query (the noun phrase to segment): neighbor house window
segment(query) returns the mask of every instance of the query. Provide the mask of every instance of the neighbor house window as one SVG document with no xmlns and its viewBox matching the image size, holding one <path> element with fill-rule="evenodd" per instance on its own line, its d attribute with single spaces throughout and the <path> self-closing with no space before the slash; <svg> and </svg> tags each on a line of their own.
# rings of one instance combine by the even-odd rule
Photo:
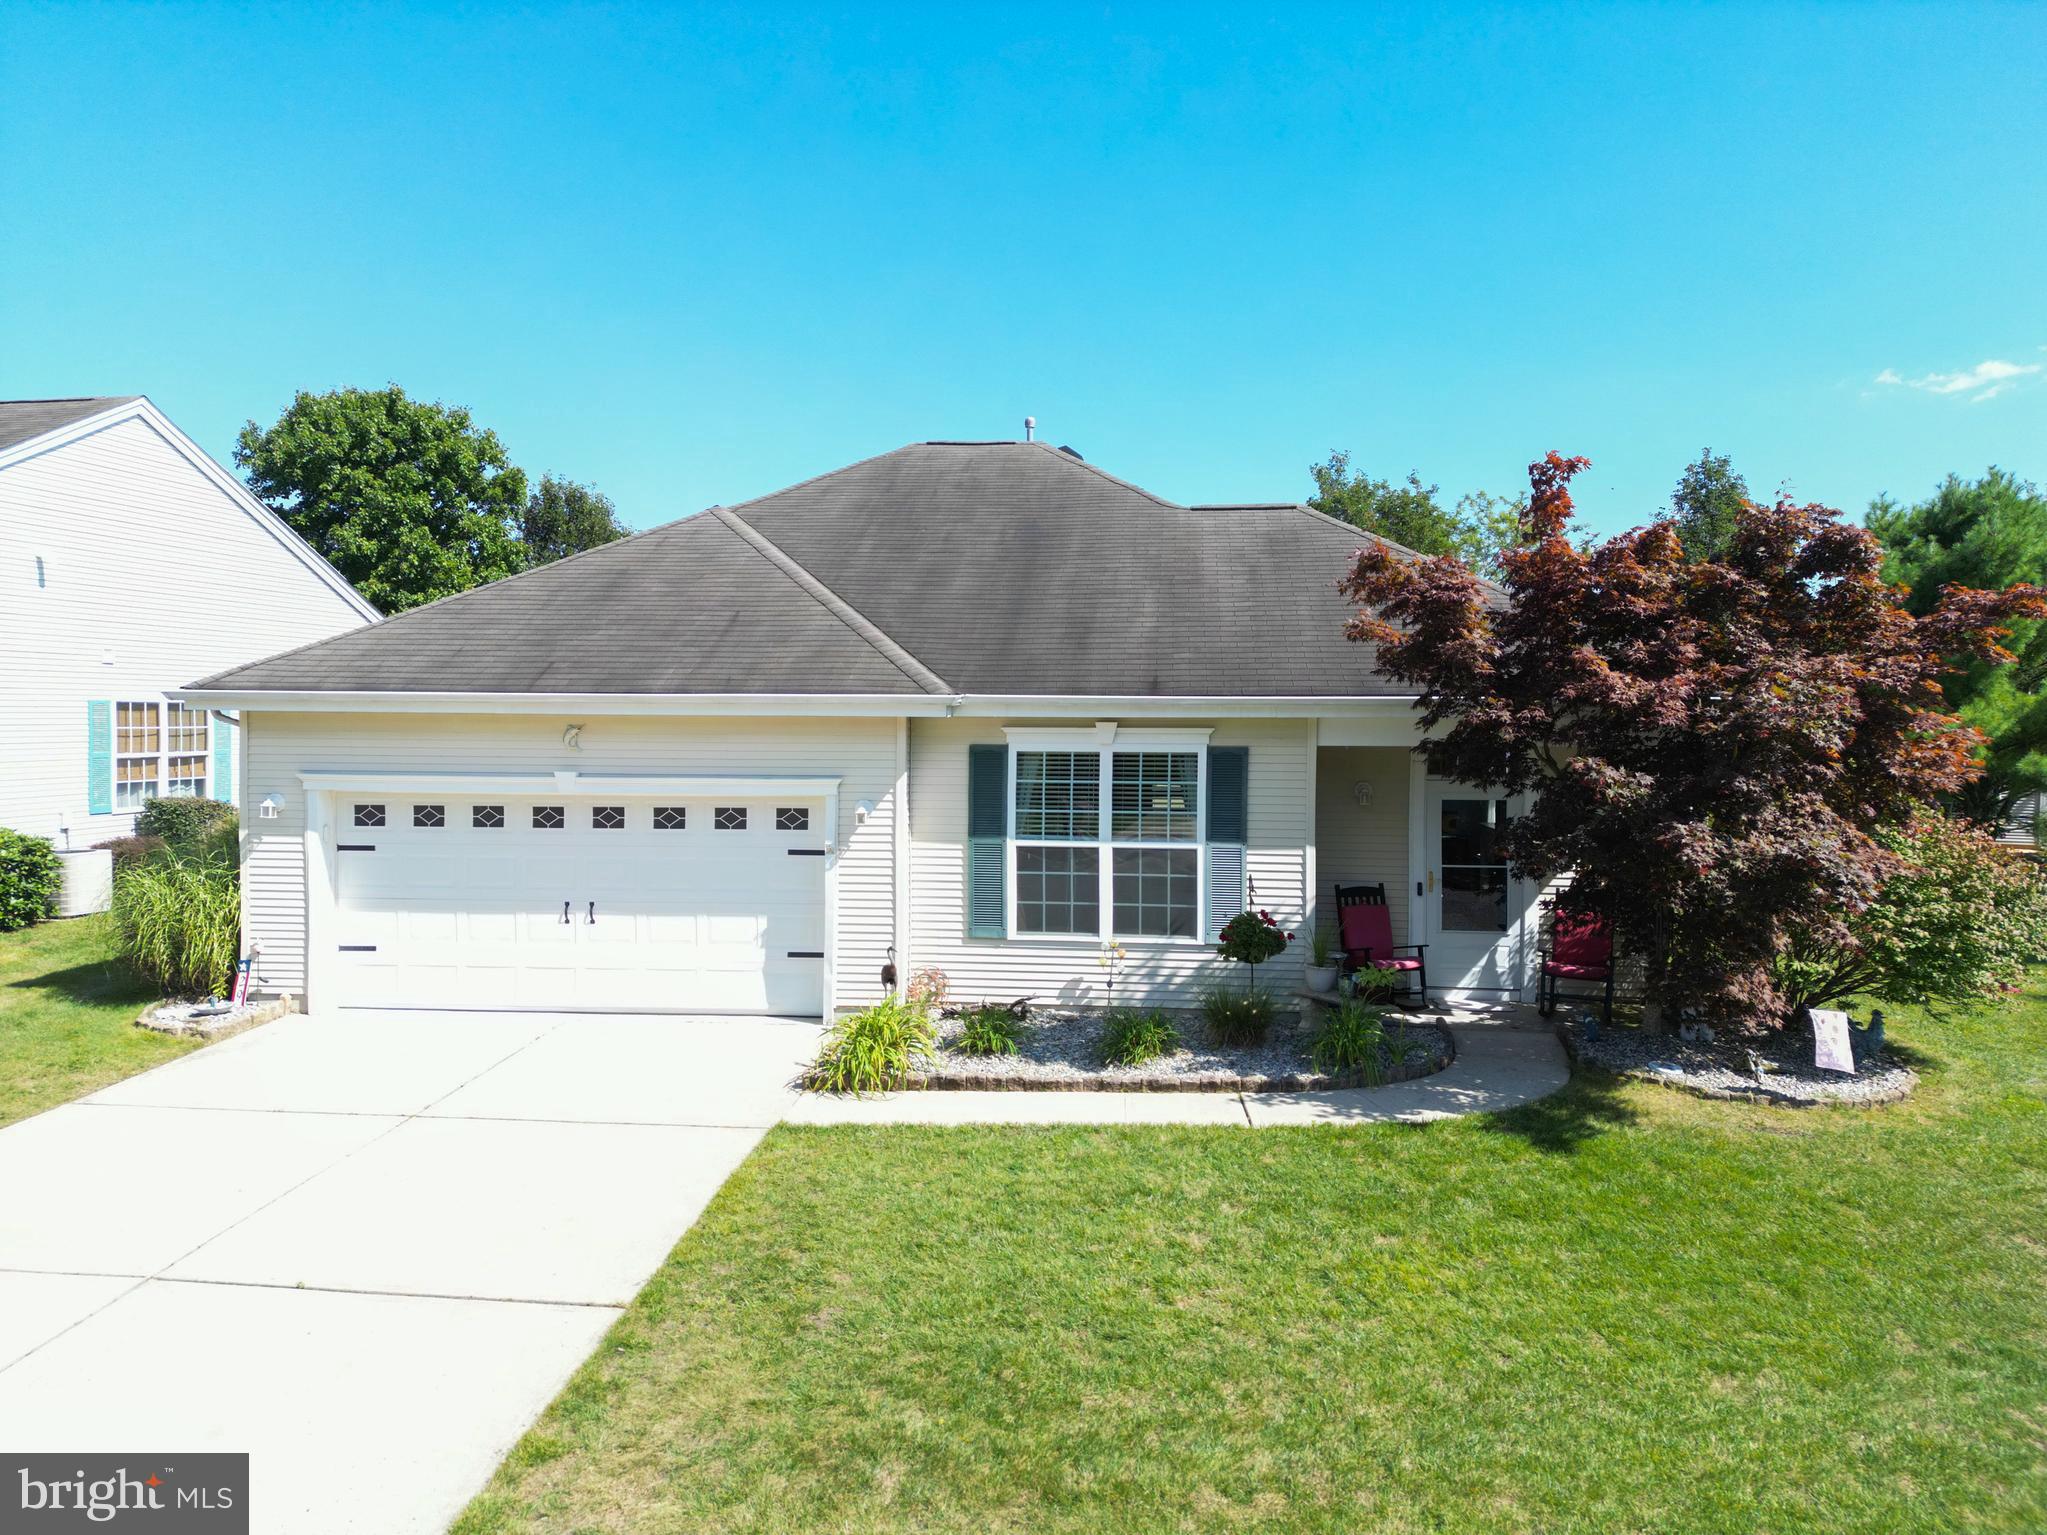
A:
<svg viewBox="0 0 2047 1535">
<path fill-rule="evenodd" d="M 1018 934 L 1100 936 L 1193 940 L 1199 936 L 1201 902 L 1202 752 L 1198 750 L 1076 749 L 1042 750 L 1019 747 L 1013 754 L 1014 929 Z"/>
<path fill-rule="evenodd" d="M 144 702 L 124 702 L 116 705 L 115 809 L 139 809 L 147 799 L 159 796 L 162 744 L 160 704 Z"/>
<path fill-rule="evenodd" d="M 165 709 L 166 763 L 166 794 L 173 797 L 206 797 L 207 777 L 209 738 L 209 719 L 205 710 L 170 702 Z"/>
</svg>

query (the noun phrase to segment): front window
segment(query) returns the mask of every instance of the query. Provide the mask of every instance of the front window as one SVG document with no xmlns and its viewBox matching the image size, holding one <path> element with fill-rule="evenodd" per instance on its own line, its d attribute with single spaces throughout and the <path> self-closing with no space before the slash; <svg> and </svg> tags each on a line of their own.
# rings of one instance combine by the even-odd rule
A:
<svg viewBox="0 0 2047 1535">
<path fill-rule="evenodd" d="M 1108 910 L 1112 937 L 1198 939 L 1201 901 L 1201 752 L 1197 750 L 1018 750 L 1014 754 L 1015 932 L 1026 935 L 1101 936 L 1103 908 Z M 1101 787 L 1109 784 L 1107 815 L 1103 815 Z"/>
</svg>

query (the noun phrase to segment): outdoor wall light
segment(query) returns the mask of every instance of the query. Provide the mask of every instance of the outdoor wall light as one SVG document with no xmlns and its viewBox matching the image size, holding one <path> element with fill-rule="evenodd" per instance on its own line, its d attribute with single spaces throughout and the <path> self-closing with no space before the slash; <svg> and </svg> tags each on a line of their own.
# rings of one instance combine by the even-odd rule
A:
<svg viewBox="0 0 2047 1535">
<path fill-rule="evenodd" d="M 871 801 L 864 800 L 857 803 L 854 812 L 855 824 L 864 824 L 873 813 L 874 806 Z"/>
<path fill-rule="evenodd" d="M 259 819 L 272 820 L 279 818 L 284 802 L 280 795 L 273 793 L 264 797 L 259 803 L 257 809 Z"/>
</svg>

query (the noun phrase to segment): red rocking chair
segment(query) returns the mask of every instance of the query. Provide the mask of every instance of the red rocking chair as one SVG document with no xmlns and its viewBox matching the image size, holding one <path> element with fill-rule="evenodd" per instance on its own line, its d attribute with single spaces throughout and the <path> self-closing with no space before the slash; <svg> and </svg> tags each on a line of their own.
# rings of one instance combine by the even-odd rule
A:
<svg viewBox="0 0 2047 1535">
<path fill-rule="evenodd" d="M 1603 982 L 1603 1019 L 1611 1024 L 1614 987 L 1613 937 L 1611 924 L 1595 916 L 1559 911 L 1553 918 L 1551 944 L 1542 953 L 1539 987 L 1539 1014 L 1545 1017 L 1554 1016 L 1560 995 L 1558 988 L 1560 980 Z"/>
<path fill-rule="evenodd" d="M 1366 968 L 1412 976 L 1413 989 L 1406 996 L 1426 1007 L 1428 1000 L 1424 955 L 1426 944 L 1394 945 L 1385 884 L 1339 884 L 1334 887 L 1344 974 Z"/>
</svg>

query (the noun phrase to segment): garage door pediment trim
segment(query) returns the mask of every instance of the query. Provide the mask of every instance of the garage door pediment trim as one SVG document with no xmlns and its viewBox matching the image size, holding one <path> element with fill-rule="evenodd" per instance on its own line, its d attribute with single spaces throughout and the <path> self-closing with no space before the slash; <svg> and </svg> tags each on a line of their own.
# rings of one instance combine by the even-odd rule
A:
<svg viewBox="0 0 2047 1535">
<path fill-rule="evenodd" d="M 308 792 L 347 791 L 370 793 L 440 792 L 558 795 L 639 795 L 670 794 L 680 796 L 746 795 L 835 798 L 842 780 L 835 776 L 740 775 L 649 775 L 576 772 L 568 770 L 517 774 L 458 772 L 375 772 L 313 769 L 298 776 Z"/>
</svg>

